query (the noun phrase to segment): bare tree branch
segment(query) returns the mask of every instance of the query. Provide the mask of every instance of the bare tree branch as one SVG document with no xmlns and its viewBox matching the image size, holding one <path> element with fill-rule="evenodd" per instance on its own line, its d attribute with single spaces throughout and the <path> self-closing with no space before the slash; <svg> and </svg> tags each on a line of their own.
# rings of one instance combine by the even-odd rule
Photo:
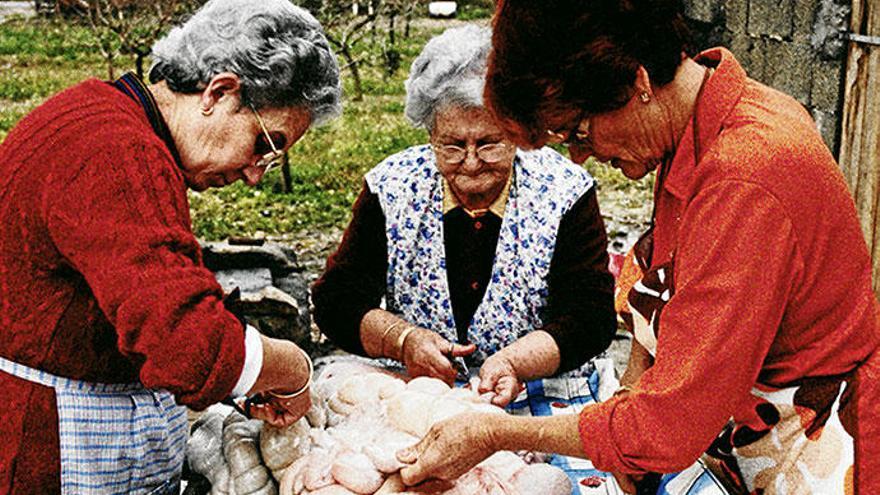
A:
<svg viewBox="0 0 880 495">
<path fill-rule="evenodd" d="M 108 72 L 112 79 L 115 60 L 122 54 L 130 54 L 135 56 L 135 69 L 142 78 L 145 59 L 150 53 L 152 45 L 179 17 L 194 10 L 204 1 L 194 0 L 83 0 L 86 6 L 82 13 L 95 36 L 98 45 L 108 65 Z"/>
</svg>

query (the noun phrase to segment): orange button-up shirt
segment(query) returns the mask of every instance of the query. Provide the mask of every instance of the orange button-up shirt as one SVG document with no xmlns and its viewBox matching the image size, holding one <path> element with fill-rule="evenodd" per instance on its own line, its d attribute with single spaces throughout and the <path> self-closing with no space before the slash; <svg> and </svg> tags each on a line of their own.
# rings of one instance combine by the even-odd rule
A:
<svg viewBox="0 0 880 495">
<path fill-rule="evenodd" d="M 632 393 L 583 410 L 579 424 L 584 451 L 599 469 L 629 473 L 674 472 L 690 465 L 707 449 L 729 418 L 748 423 L 755 414 L 749 396 L 756 381 L 778 387 L 791 386 L 808 377 L 839 375 L 854 370 L 878 349 L 877 302 L 871 288 L 871 263 L 850 194 L 837 165 L 806 111 L 794 99 L 750 79 L 729 51 L 715 48 L 698 56 L 698 62 L 716 69 L 702 90 L 695 113 L 698 122 L 700 158 L 695 162 L 693 119 L 682 137 L 662 185 L 655 192 L 656 211 L 653 264 L 663 264 L 675 256 L 675 291 L 660 315 L 655 364 L 641 377 Z M 878 472 L 876 447 L 880 420 L 875 406 L 858 408 L 857 461 L 862 473 Z M 859 403 L 869 404 L 866 396 L 877 392 L 861 386 Z M 862 483 L 878 483 L 863 476 Z M 875 448 L 872 460 L 866 449 Z"/>
</svg>

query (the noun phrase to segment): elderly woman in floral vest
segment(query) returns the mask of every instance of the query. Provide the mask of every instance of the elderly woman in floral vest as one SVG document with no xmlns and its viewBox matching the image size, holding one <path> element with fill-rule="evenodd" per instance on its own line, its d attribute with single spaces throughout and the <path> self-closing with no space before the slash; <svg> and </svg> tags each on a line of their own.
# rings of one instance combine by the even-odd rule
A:
<svg viewBox="0 0 880 495">
<path fill-rule="evenodd" d="M 504 406 L 518 394 L 520 382 L 581 368 L 589 359 L 607 349 L 616 328 L 612 297 L 614 281 L 609 273 L 605 230 L 597 203 L 595 182 L 588 173 L 549 148 L 525 152 L 516 148 L 484 107 L 482 99 L 490 40 L 490 30 L 469 26 L 451 29 L 430 41 L 412 66 L 407 85 L 406 115 L 415 125 L 427 128 L 431 144 L 411 147 L 386 159 L 366 174 L 365 184 L 353 208 L 353 218 L 337 251 L 329 258 L 325 272 L 313 288 L 316 321 L 324 333 L 348 352 L 401 361 L 411 376 L 429 375 L 451 382 L 463 368 L 480 366 L 481 392 L 495 392 L 494 403 Z M 386 309 L 379 309 L 384 296 Z"/>
</svg>

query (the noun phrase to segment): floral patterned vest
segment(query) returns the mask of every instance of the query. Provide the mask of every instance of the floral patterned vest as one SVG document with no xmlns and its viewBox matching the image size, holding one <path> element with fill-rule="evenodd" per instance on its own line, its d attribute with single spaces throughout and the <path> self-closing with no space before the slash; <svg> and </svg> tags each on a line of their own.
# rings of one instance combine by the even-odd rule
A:
<svg viewBox="0 0 880 495">
<path fill-rule="evenodd" d="M 468 340 L 478 345 L 474 360 L 480 364 L 490 355 L 532 330 L 544 326 L 541 315 L 548 294 L 547 279 L 561 218 L 583 194 L 593 186 L 594 181 L 588 173 L 551 149 L 545 148 L 534 151 L 517 151 L 513 166 L 513 178 L 502 224 L 490 281 L 468 329 Z M 458 341 L 447 280 L 442 208 L 442 177 L 436 167 L 434 154 L 429 145 L 408 148 L 386 159 L 366 175 L 367 186 L 377 195 L 386 219 L 387 254 L 388 260 L 386 303 L 387 309 L 422 327 L 434 330 L 450 341 Z"/>
</svg>

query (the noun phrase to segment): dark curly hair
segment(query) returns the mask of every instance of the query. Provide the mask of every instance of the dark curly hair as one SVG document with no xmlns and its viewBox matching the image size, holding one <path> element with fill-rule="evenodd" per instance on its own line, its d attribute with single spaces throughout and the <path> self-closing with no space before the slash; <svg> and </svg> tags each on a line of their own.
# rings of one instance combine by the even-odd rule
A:
<svg viewBox="0 0 880 495">
<path fill-rule="evenodd" d="M 643 65 L 655 85 L 664 85 L 672 81 L 685 53 L 690 51 L 688 30 L 683 17 L 680 0 L 499 0 L 496 9 L 485 96 L 487 106 L 505 126 L 515 142 L 524 147 L 541 146 L 546 140 L 546 130 L 555 128 L 578 115 L 603 113 L 621 107 L 629 100 L 638 67 Z"/>
</svg>

